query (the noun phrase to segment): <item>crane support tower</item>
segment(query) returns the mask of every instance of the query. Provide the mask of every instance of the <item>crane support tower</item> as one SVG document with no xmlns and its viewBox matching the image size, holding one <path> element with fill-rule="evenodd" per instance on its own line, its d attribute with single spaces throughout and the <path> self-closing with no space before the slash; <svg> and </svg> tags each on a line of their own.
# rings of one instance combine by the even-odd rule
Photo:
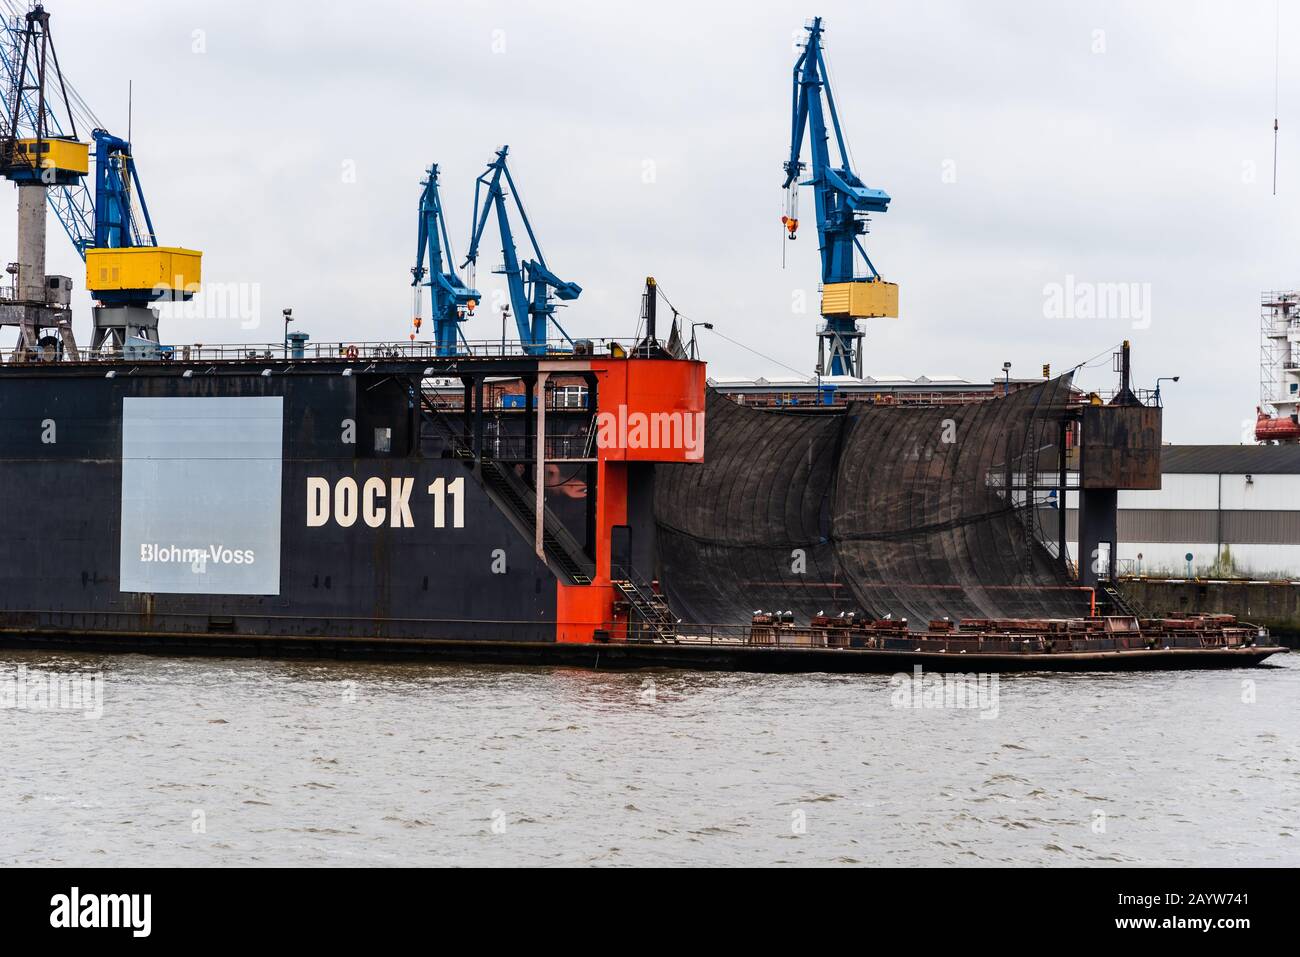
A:
<svg viewBox="0 0 1300 957">
<path fill-rule="evenodd" d="M 788 241 L 796 239 L 798 227 L 798 186 L 807 185 L 813 187 L 821 262 L 821 316 L 818 373 L 863 377 L 862 339 L 858 319 L 898 316 L 898 286 L 883 280 L 866 253 L 861 237 L 868 231 L 869 213 L 887 211 L 891 197 L 882 190 L 867 187 L 852 167 L 829 79 L 822 42 L 823 22 L 819 16 L 806 26 L 807 35 L 793 69 L 792 112 L 790 156 L 784 164 L 787 207 L 782 219 Z M 808 134 L 810 163 L 802 162 L 801 152 L 806 130 Z M 833 162 L 830 149 L 830 135 L 833 131 L 839 164 Z M 810 173 L 808 180 L 799 181 L 806 170 Z"/>
</svg>

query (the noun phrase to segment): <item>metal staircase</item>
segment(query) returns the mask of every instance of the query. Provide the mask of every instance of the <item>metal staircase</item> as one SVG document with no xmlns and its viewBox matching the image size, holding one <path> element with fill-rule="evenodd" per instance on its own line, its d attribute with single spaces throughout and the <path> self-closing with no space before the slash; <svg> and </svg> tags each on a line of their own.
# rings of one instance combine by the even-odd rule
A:
<svg viewBox="0 0 1300 957">
<path fill-rule="evenodd" d="M 489 496 L 531 544 L 536 538 L 535 492 L 515 474 L 512 467 L 494 459 L 477 456 L 463 434 L 429 399 L 423 391 L 419 389 L 421 415 L 446 443 L 454 457 L 471 465 L 478 480 Z M 542 543 L 548 565 L 561 577 L 572 584 L 591 584 L 594 565 L 577 541 L 547 507 L 544 512 Z"/>
<path fill-rule="evenodd" d="M 613 584 L 638 619 L 639 628 L 635 628 L 629 620 L 629 639 L 668 642 L 678 642 L 678 620 L 669 607 L 665 599 L 643 583 L 636 582 L 625 568 L 616 572 L 626 577 L 614 579 Z"/>
<path fill-rule="evenodd" d="M 1112 614 L 1124 615 L 1140 619 L 1151 617 L 1138 604 L 1124 594 L 1115 583 L 1107 579 L 1098 579 L 1097 588 L 1103 597 L 1104 602 Z"/>
</svg>

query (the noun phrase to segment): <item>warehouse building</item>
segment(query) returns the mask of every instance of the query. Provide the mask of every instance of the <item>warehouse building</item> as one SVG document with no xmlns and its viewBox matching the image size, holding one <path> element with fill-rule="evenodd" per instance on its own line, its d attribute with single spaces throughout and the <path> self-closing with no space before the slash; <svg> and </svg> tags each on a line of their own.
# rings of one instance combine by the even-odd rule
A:
<svg viewBox="0 0 1300 957">
<path fill-rule="evenodd" d="M 1300 445 L 1235 445 L 1167 446 L 1162 449 L 1162 488 L 1157 491 L 1120 491 L 1118 497 L 1118 558 L 1121 574 L 1275 579 L 1300 577 Z M 1072 540 L 1077 543 L 1077 503 L 1072 492 L 1068 500 L 1067 529 Z"/>
</svg>

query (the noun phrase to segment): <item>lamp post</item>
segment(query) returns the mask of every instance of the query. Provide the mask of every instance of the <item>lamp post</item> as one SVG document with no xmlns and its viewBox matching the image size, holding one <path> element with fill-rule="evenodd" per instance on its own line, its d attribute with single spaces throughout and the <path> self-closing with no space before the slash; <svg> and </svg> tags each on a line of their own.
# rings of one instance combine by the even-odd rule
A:
<svg viewBox="0 0 1300 957">
<path fill-rule="evenodd" d="M 1010 361 L 1005 361 L 1002 366 L 1004 374 L 1004 397 L 1009 395 L 1009 374 L 1012 364 Z"/>
<path fill-rule="evenodd" d="M 285 357 L 287 359 L 289 355 L 289 344 L 288 333 L 289 323 L 293 321 L 292 308 L 283 308 L 282 313 L 284 324 L 284 338 L 283 343 L 284 347 Z"/>
<path fill-rule="evenodd" d="M 697 359 L 697 350 L 696 327 L 702 327 L 711 331 L 715 326 L 710 322 L 692 322 L 691 327 L 690 354 L 692 360 Z"/>
<path fill-rule="evenodd" d="M 1160 407 L 1161 401 L 1161 390 L 1160 383 L 1164 381 L 1170 381 L 1176 383 L 1180 380 L 1180 376 L 1174 376 L 1170 377 L 1161 377 L 1156 380 L 1156 386 L 1154 394 L 1155 404 Z"/>
</svg>

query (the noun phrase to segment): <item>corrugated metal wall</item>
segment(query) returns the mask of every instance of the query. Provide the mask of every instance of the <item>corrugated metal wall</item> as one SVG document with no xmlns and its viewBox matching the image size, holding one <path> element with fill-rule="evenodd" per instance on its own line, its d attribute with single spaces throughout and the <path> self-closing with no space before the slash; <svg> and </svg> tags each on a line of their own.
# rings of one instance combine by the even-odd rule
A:
<svg viewBox="0 0 1300 957">
<path fill-rule="evenodd" d="M 1143 570 L 1186 572 L 1186 554 L 1193 554 L 1193 573 L 1215 564 L 1226 546 L 1231 558 L 1231 567 L 1217 570 L 1222 574 L 1234 568 L 1239 574 L 1300 576 L 1300 474 L 1165 474 L 1160 491 L 1120 491 L 1119 496 L 1119 560 L 1138 571 L 1139 553 Z M 1077 495 L 1068 495 L 1067 532 L 1071 541 L 1077 541 Z"/>
</svg>

